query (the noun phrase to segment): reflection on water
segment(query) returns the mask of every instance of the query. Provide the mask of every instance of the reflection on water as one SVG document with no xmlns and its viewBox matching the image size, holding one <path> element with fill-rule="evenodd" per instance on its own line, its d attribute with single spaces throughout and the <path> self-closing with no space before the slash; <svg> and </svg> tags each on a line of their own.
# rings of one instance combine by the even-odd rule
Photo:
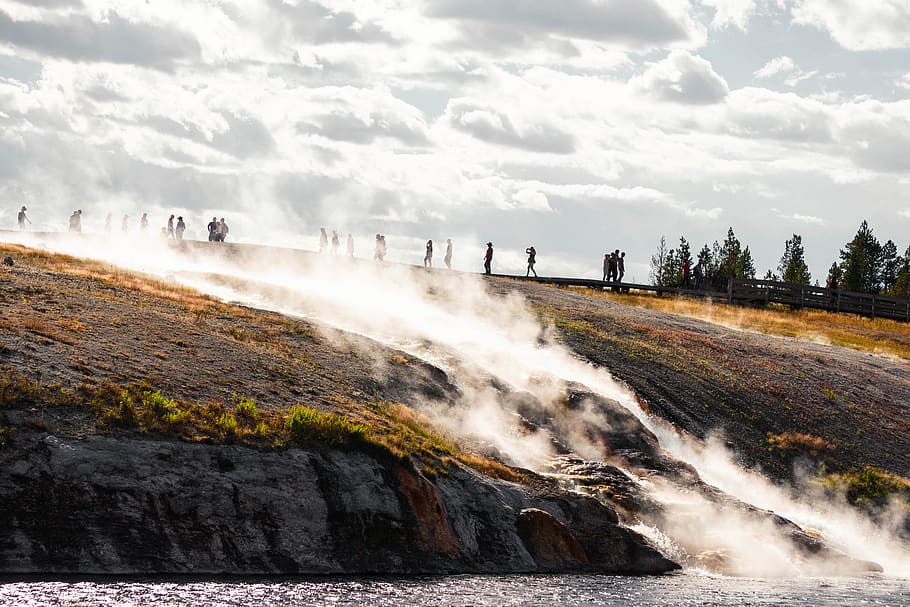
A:
<svg viewBox="0 0 910 607">
<path fill-rule="evenodd" d="M 497 606 L 677 606 L 681 607 L 716 606 L 783 606 L 804 605 L 816 607 L 872 605 L 898 606 L 910 605 L 910 582 L 882 577 L 824 579 L 815 578 L 759 580 L 702 575 L 690 572 L 671 576 L 647 578 L 593 576 L 467 576 L 405 579 L 375 578 L 299 580 L 137 581 L 96 580 L 92 581 L 8 582 L 0 586 L 0 606 L 90 606 L 101 605 L 167 607 L 190 605 L 228 607 L 268 606 L 279 607 L 328 606 Z"/>
</svg>

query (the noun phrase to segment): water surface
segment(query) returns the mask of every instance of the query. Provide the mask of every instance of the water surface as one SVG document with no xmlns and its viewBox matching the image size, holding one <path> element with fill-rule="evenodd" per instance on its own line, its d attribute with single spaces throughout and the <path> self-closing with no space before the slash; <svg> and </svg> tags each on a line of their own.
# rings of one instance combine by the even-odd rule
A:
<svg viewBox="0 0 910 607">
<path fill-rule="evenodd" d="M 535 575 L 435 577 L 431 578 L 377 578 L 266 580 L 200 580 L 196 581 L 138 580 L 121 581 L 111 580 L 6 582 L 0 586 L 0 605 L 29 607 L 114 605 L 127 607 L 226 606 L 249 607 L 359 606 L 370 607 L 426 606 L 430 607 L 473 606 L 674 606 L 685 607 L 758 606 L 767 607 L 814 606 L 910 606 L 910 581 L 883 577 L 849 578 L 749 579 L 724 577 L 688 572 L 662 577 L 552 576 Z"/>
</svg>

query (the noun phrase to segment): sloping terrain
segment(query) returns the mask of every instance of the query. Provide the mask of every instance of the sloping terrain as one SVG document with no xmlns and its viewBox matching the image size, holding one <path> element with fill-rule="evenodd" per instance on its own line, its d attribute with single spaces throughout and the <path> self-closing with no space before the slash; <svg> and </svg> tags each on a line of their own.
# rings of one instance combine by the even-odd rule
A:
<svg viewBox="0 0 910 607">
<path fill-rule="evenodd" d="M 578 292 L 516 282 L 493 287 L 500 292 L 519 292 L 534 306 L 543 321 L 553 323 L 565 344 L 585 359 L 608 368 L 615 377 L 627 383 L 644 400 L 648 410 L 700 438 L 719 431 L 748 466 L 758 465 L 778 480 L 792 480 L 794 457 L 807 455 L 824 462 L 831 469 L 841 470 L 872 465 L 902 476 L 910 476 L 910 360 L 807 341 L 742 331 L 695 319 L 618 304 Z M 821 441 L 803 445 L 779 440 L 788 435 L 812 436 Z"/>
</svg>

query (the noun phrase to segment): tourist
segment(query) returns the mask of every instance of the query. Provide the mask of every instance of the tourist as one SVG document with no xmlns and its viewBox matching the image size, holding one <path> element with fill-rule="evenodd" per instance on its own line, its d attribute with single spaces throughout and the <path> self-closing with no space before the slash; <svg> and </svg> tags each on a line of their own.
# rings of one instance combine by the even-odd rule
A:
<svg viewBox="0 0 910 607">
<path fill-rule="evenodd" d="M 328 245 L 328 237 L 324 227 L 320 227 L 319 246 L 319 252 L 322 253 L 325 251 Z"/>
<path fill-rule="evenodd" d="M 346 247 L 347 251 L 347 255 L 350 259 L 354 257 L 354 238 L 350 232 L 347 236 Z"/>
<path fill-rule="evenodd" d="M 493 243 L 488 241 L 487 246 L 484 258 L 484 267 L 486 276 L 491 274 L 491 267 L 493 256 Z"/>
<path fill-rule="evenodd" d="M 183 216 L 179 216 L 176 226 L 176 240 L 183 240 L 183 234 L 186 229 L 186 225 L 182 217 Z"/>
<path fill-rule="evenodd" d="M 218 230 L 219 226 L 218 225 L 217 217 L 213 217 L 211 222 L 207 223 L 208 237 L 208 241 L 213 242 L 217 240 Z"/>
<path fill-rule="evenodd" d="M 424 267 L 432 267 L 433 245 L 432 240 L 428 240 L 426 244 L 426 251 L 424 259 Z"/>
<path fill-rule="evenodd" d="M 694 290 L 702 290 L 702 285 L 704 273 L 704 266 L 701 258 L 698 258 L 697 263 L 693 270 L 695 281 Z"/>
<path fill-rule="evenodd" d="M 444 262 L 447 268 L 451 270 L 451 262 L 453 250 L 453 245 L 451 239 L 446 239 L 446 252 L 444 258 Z"/>
<path fill-rule="evenodd" d="M 618 274 L 616 282 L 622 282 L 625 271 L 624 268 L 624 264 L 625 252 L 622 252 L 617 259 L 617 266 Z"/>
<path fill-rule="evenodd" d="M 333 255 L 337 255 L 340 246 L 340 242 L 337 230 L 333 230 L 331 242 L 332 252 Z"/>
<path fill-rule="evenodd" d="M 175 215 L 171 214 L 168 220 L 167 225 L 167 236 L 172 239 L 175 238 L 174 221 Z"/>
<path fill-rule="evenodd" d="M 143 233 L 147 231 L 149 224 L 147 213 L 143 213 L 141 217 L 140 226 L 141 230 Z"/>
<path fill-rule="evenodd" d="M 531 246 L 526 249 L 526 254 L 528 254 L 526 277 L 533 273 L 536 279 L 537 275 L 536 271 L 534 268 L 536 261 L 536 251 L 535 247 Z"/>
<path fill-rule="evenodd" d="M 229 232 L 229 228 L 226 223 L 225 218 L 222 217 L 218 223 L 218 227 L 217 242 L 224 242 Z"/>
<path fill-rule="evenodd" d="M 23 205 L 18 213 L 17 221 L 19 229 L 21 230 L 25 229 L 26 221 L 30 224 L 32 223 L 26 214 L 27 208 Z"/>
</svg>

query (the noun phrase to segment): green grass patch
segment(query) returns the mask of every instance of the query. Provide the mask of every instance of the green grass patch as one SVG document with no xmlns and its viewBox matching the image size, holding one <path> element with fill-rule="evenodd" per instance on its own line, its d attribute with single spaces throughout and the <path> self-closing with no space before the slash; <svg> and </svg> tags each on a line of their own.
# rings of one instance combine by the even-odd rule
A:
<svg viewBox="0 0 910 607">
<path fill-rule="evenodd" d="M 332 446 L 337 446 L 361 441 L 366 437 L 367 429 L 365 425 L 354 422 L 346 416 L 334 412 L 324 413 L 314 408 L 295 405 L 290 409 L 285 417 L 284 425 L 292 441 L 299 444 L 320 444 Z"/>
<path fill-rule="evenodd" d="M 910 512 L 910 479 L 896 475 L 873 466 L 866 466 L 861 469 L 849 471 L 845 473 L 829 474 L 823 477 L 819 481 L 821 485 L 831 492 L 844 494 L 849 502 L 854 505 L 864 507 L 882 507 L 892 498 L 897 499 Z"/>
</svg>

